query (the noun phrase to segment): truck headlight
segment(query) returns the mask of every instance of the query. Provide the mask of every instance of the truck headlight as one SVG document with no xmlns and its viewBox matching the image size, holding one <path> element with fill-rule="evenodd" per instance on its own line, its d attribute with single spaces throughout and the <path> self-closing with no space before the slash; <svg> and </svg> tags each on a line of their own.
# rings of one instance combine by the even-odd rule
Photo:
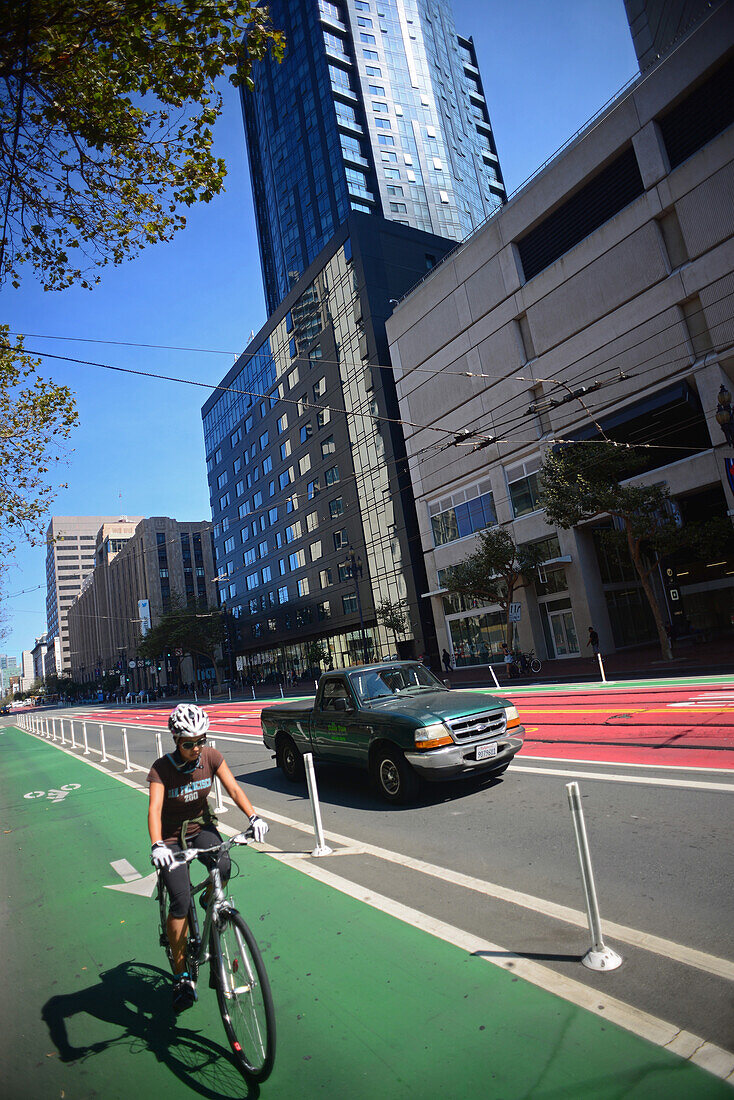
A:
<svg viewBox="0 0 734 1100">
<path fill-rule="evenodd" d="M 442 723 L 438 723 L 416 729 L 414 735 L 415 745 L 417 749 L 431 749 L 451 744 L 453 743 L 453 739 L 449 733 L 447 727 Z"/>
<path fill-rule="evenodd" d="M 515 706 L 512 705 L 506 708 L 506 724 L 507 728 L 519 726 L 520 722 L 519 714 Z"/>
</svg>

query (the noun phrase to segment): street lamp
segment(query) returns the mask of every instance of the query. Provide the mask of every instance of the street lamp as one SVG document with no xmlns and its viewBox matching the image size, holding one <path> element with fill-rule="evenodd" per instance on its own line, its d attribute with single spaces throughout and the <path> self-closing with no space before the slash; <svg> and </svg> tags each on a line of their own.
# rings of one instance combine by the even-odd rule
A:
<svg viewBox="0 0 734 1100">
<path fill-rule="evenodd" d="M 360 590 L 359 585 L 359 580 L 362 576 L 363 572 L 361 557 L 350 547 L 347 555 L 351 570 L 351 575 L 355 583 L 355 591 L 357 600 L 360 623 L 363 657 L 364 664 L 368 664 L 367 643 L 364 622 Z"/>
<path fill-rule="evenodd" d="M 233 658 L 228 614 L 226 608 L 222 608 L 222 596 L 220 588 L 219 593 L 219 608 L 223 616 L 227 653 L 227 659 L 230 682 L 234 680 L 233 665 Z M 228 582 L 230 578 L 227 574 L 219 575 L 212 579 L 211 583 L 215 584 Z"/>
<path fill-rule="evenodd" d="M 720 426 L 728 444 L 734 447 L 734 422 L 731 405 L 732 399 L 730 391 L 722 384 L 717 397 L 717 408 L 715 417 Z"/>
</svg>

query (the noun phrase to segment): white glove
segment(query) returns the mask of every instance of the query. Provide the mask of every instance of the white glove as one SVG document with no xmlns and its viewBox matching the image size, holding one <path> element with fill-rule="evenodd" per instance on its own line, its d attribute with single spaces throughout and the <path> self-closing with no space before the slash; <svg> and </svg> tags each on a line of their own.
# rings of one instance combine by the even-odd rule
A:
<svg viewBox="0 0 734 1100">
<path fill-rule="evenodd" d="M 151 855 L 151 860 L 154 866 L 158 869 L 163 869 L 170 866 L 174 863 L 174 854 L 172 850 L 161 841 L 152 844 Z"/>
<path fill-rule="evenodd" d="M 268 824 L 256 814 L 253 814 L 249 819 L 250 825 L 253 835 L 255 841 L 259 843 L 263 841 L 265 836 L 269 830 Z"/>
</svg>

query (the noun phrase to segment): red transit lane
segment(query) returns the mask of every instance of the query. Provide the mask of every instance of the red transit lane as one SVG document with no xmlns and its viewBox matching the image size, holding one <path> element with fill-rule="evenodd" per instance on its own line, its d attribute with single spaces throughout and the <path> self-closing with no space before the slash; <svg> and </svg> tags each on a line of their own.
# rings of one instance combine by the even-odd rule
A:
<svg viewBox="0 0 734 1100">
<path fill-rule="evenodd" d="M 734 769 L 734 685 L 700 687 L 612 688 L 520 694 L 513 697 L 526 729 L 526 739 L 522 754 L 557 759 L 699 768 Z"/>
<path fill-rule="evenodd" d="M 550 759 L 714 769 L 734 769 L 734 685 L 695 687 L 616 688 L 596 688 L 507 694 L 516 703 L 527 732 L 523 755 Z M 212 736 L 229 734 L 249 740 L 262 741 L 259 717 L 264 704 L 256 700 L 206 705 Z M 90 720 L 131 726 L 138 725 L 166 729 L 168 713 L 167 709 L 100 709 L 85 716 Z"/>
</svg>

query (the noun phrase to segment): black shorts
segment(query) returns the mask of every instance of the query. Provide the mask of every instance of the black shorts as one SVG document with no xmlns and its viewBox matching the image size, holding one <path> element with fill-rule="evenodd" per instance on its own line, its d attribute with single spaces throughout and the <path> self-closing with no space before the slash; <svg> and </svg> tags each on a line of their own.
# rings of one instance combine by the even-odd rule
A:
<svg viewBox="0 0 734 1100">
<path fill-rule="evenodd" d="M 191 891 L 189 872 L 189 866 L 184 864 L 171 868 L 164 868 L 160 872 L 168 892 L 170 901 L 169 915 L 179 919 L 187 916 L 190 903 Z M 222 843 L 222 837 L 214 827 L 202 827 L 197 835 L 187 840 L 187 848 L 206 848 Z M 203 854 L 197 858 L 208 868 L 216 861 L 223 882 L 228 881 L 231 870 L 231 862 L 228 852 Z M 170 843 L 166 845 L 176 854 L 181 853 L 183 847 L 178 843 Z"/>
</svg>

